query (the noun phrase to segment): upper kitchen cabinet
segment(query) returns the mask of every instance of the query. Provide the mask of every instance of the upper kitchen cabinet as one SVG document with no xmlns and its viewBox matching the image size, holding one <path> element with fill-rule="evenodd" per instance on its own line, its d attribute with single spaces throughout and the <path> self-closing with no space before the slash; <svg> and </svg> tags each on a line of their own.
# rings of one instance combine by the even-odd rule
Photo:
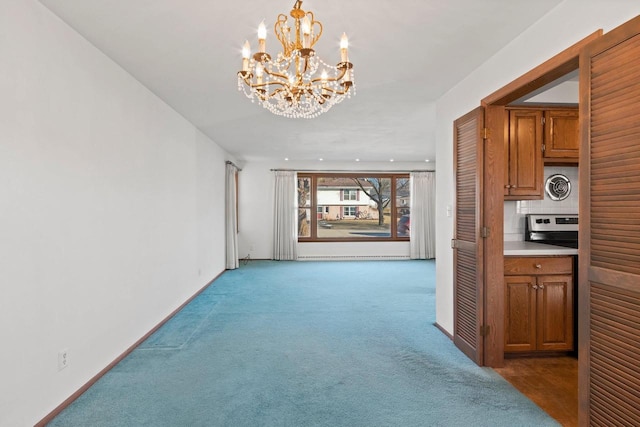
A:
<svg viewBox="0 0 640 427">
<path fill-rule="evenodd" d="M 505 181 L 504 195 L 505 200 L 543 199 L 544 194 L 543 178 L 544 171 L 542 147 L 543 141 L 543 111 L 535 109 L 510 109 L 508 113 L 508 138 L 505 138 Z"/>
<path fill-rule="evenodd" d="M 580 140 L 579 135 L 579 116 L 577 108 L 542 107 L 508 108 L 506 121 L 508 130 L 505 140 L 505 179 L 504 196 L 505 200 L 527 200 L 544 198 L 544 165 L 578 165 Z"/>
<path fill-rule="evenodd" d="M 580 144 L 579 133 L 579 115 L 577 109 L 556 109 L 544 111 L 544 164 L 577 164 L 579 157 L 579 148 Z"/>
</svg>

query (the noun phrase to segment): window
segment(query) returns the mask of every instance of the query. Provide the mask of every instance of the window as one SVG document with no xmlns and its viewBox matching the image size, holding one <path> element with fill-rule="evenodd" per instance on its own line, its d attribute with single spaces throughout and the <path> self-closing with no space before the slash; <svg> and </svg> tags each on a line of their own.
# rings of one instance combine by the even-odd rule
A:
<svg viewBox="0 0 640 427">
<path fill-rule="evenodd" d="M 311 236 L 311 192 L 310 193 L 311 185 L 311 177 L 302 177 L 298 176 L 297 190 L 298 196 L 298 238 L 310 238 Z"/>
<path fill-rule="evenodd" d="M 357 194 L 358 190 L 354 189 L 344 189 L 342 190 L 343 194 L 343 200 L 357 200 Z"/>
<path fill-rule="evenodd" d="M 356 215 L 356 207 L 354 206 L 345 206 L 343 209 L 343 217 L 355 217 Z"/>
<path fill-rule="evenodd" d="M 408 174 L 300 174 L 298 175 L 299 229 L 299 241 L 307 241 L 408 240 L 410 225 L 410 194 Z M 315 211 L 315 216 L 310 215 Z"/>
<path fill-rule="evenodd" d="M 396 181 L 396 210 L 397 229 L 398 237 L 409 237 L 410 233 L 410 188 L 409 177 L 404 178 L 398 178 Z"/>
</svg>

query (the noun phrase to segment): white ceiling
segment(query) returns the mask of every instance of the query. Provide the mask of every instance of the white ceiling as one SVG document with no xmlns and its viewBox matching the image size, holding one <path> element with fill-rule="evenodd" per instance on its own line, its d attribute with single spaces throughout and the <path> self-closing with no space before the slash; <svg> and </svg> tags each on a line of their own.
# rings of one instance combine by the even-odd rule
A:
<svg viewBox="0 0 640 427">
<path fill-rule="evenodd" d="M 350 60 L 354 63 L 357 94 L 316 119 L 289 119 L 273 115 L 238 92 L 236 74 L 241 65 L 241 46 L 247 38 L 255 45 L 256 26 L 263 20 L 271 29 L 278 14 L 289 12 L 295 0 L 262 1 L 176 0 L 41 0 L 42 3 L 240 161 L 288 157 L 293 160 L 347 160 L 359 158 L 363 161 L 409 161 L 435 159 L 435 126 L 434 101 L 563 0 L 377 0 L 305 0 L 302 9 L 311 10 L 324 26 L 323 36 L 315 47 L 318 54 L 328 63 L 339 62 L 339 36 L 346 31 L 350 44 Z M 276 38 L 271 32 L 267 39 L 267 50 L 273 54 L 278 52 Z"/>
</svg>

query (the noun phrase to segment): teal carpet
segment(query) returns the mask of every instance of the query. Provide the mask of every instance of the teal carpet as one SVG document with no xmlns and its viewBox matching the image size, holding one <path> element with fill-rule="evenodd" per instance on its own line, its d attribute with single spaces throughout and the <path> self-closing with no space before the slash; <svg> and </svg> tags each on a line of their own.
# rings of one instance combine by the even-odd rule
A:
<svg viewBox="0 0 640 427">
<path fill-rule="evenodd" d="M 435 327 L 435 265 L 433 261 L 299 262 L 252 261 L 236 270 L 227 272 L 49 424 L 53 426 L 425 426 L 553 426 L 559 425 L 489 368 L 479 368 L 455 348 L 451 341 Z"/>
</svg>

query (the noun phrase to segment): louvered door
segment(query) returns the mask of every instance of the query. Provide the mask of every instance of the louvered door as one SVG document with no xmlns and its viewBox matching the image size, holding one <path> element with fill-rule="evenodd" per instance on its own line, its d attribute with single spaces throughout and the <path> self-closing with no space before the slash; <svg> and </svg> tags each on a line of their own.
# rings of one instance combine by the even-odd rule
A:
<svg viewBox="0 0 640 427">
<path fill-rule="evenodd" d="M 581 216 L 579 289 L 580 301 L 580 425 L 609 426 L 640 426 L 640 16 L 594 41 L 582 52 L 580 60 L 581 84 L 581 121 L 582 141 L 580 162 Z"/>
<path fill-rule="evenodd" d="M 454 258 L 454 342 L 466 355 L 480 365 L 483 365 L 483 342 L 480 329 L 483 317 L 483 254 L 480 233 L 482 211 L 481 206 L 483 182 L 483 141 L 481 133 L 484 123 L 484 109 L 480 107 L 460 118 L 454 122 L 454 165 L 455 187 L 455 229 L 452 243 Z"/>
</svg>

